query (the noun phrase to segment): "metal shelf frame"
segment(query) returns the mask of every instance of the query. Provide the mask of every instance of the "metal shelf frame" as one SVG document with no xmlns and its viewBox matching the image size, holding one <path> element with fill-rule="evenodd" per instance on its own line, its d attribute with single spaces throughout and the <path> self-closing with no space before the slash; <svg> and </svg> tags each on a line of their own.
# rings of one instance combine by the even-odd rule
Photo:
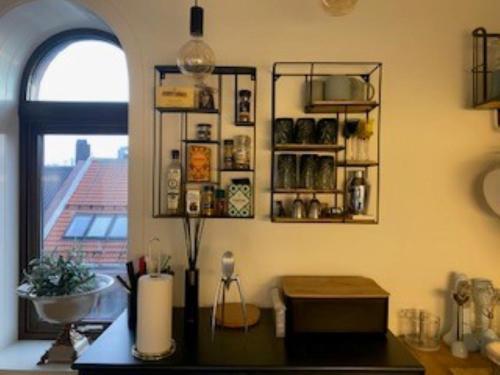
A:
<svg viewBox="0 0 500 375">
<path fill-rule="evenodd" d="M 225 216 L 195 216 L 201 219 L 253 219 L 255 214 L 256 154 L 257 149 L 256 143 L 257 89 L 257 71 L 256 67 L 222 66 L 217 66 L 212 74 L 218 83 L 215 88 L 216 94 L 216 108 L 212 110 L 206 110 L 195 108 L 165 108 L 157 107 L 155 97 L 154 108 L 153 153 L 152 216 L 156 218 L 195 218 L 186 214 L 178 214 L 170 215 L 162 211 L 165 197 L 164 184 L 164 147 L 163 143 L 165 131 L 164 114 L 177 115 L 180 135 L 178 142 L 178 148 L 180 152 L 180 160 L 182 168 L 182 201 L 185 200 L 186 185 L 192 185 L 209 184 L 221 186 L 222 180 L 222 175 L 231 172 L 250 175 L 252 186 L 252 215 L 244 218 Z M 223 154 L 222 148 L 224 127 L 237 126 L 253 127 L 253 131 L 251 134 L 253 151 L 251 168 L 244 170 L 226 170 L 221 167 Z M 189 144 L 203 144 L 209 146 L 216 152 L 212 154 L 212 179 L 208 183 L 186 181 L 187 161 L 187 152 Z M 239 80 L 243 75 L 248 77 L 252 85 L 251 89 L 253 97 L 252 122 L 244 123 L 237 122 L 237 107 Z M 214 124 L 217 128 L 211 141 L 200 141 L 188 138 L 191 117 L 208 114 L 214 115 Z M 232 123 L 225 123 L 222 116 L 226 107 L 223 92 L 226 80 L 234 80 L 234 93 L 230 93 L 234 100 L 234 113 Z M 168 80 L 170 76 L 183 76 L 178 67 L 174 65 L 157 65 L 154 70 L 154 83 L 155 87 Z"/>
<path fill-rule="evenodd" d="M 378 224 L 380 220 L 381 168 L 381 144 L 382 80 L 382 62 L 351 62 L 313 61 L 297 62 L 284 61 L 274 63 L 272 73 L 272 101 L 271 105 L 272 117 L 272 140 L 270 212 L 271 221 L 277 223 L 332 223 L 355 224 Z M 284 194 L 289 192 L 302 194 L 303 189 L 280 189 L 275 186 L 276 178 L 277 156 L 284 151 L 301 154 L 313 151 L 331 153 L 335 156 L 334 163 L 335 189 L 330 193 L 333 205 L 338 207 L 341 202 L 341 207 L 345 210 L 347 203 L 347 179 L 349 170 L 363 170 L 372 187 L 369 202 L 376 205 L 373 210 L 374 219 L 353 219 L 346 214 L 332 218 L 323 218 L 314 220 L 285 218 L 276 216 L 275 209 L 275 202 Z M 309 101 L 305 103 L 301 113 L 312 115 L 328 114 L 336 118 L 339 125 L 339 140 L 336 145 L 280 145 L 275 143 L 274 132 L 275 121 L 278 116 L 278 105 L 280 104 L 278 83 L 284 79 L 302 79 L 306 88 L 309 92 Z M 373 100 L 365 102 L 337 102 L 316 104 L 312 102 L 312 80 L 321 77 L 325 78 L 335 74 L 358 77 L 366 82 L 374 85 L 376 89 L 376 95 Z M 370 116 L 376 120 L 376 143 L 377 151 L 375 160 L 359 161 L 348 160 L 348 154 L 350 150 L 347 140 L 341 136 L 340 124 L 354 115 L 363 116 L 368 120 Z M 343 174 L 343 183 L 339 187 L 339 173 Z M 376 183 L 369 178 L 372 172 L 376 177 Z"/>
</svg>

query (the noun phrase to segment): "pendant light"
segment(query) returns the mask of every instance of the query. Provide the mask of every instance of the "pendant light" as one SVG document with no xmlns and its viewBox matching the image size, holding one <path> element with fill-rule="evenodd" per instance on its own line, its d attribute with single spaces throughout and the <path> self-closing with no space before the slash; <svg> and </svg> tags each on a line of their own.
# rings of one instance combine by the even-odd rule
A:
<svg viewBox="0 0 500 375">
<path fill-rule="evenodd" d="M 203 79 L 208 75 L 212 73 L 215 67 L 215 55 L 212 49 L 202 40 L 203 34 L 203 19 L 204 13 L 203 8 L 198 6 L 198 1 L 196 0 L 195 5 L 191 7 L 190 14 L 190 34 L 192 39 L 182 46 L 179 51 L 177 59 L 177 64 L 181 72 L 187 75 L 193 76 L 199 85 L 203 85 Z"/>
<path fill-rule="evenodd" d="M 323 7 L 330 15 L 335 16 L 343 16 L 348 14 L 352 12 L 358 1 L 359 0 L 321 0 Z"/>
</svg>

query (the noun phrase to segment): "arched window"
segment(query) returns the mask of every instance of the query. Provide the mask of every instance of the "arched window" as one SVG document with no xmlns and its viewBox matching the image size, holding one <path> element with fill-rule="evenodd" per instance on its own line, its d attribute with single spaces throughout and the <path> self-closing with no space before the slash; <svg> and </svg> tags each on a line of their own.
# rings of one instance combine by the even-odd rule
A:
<svg viewBox="0 0 500 375">
<path fill-rule="evenodd" d="M 129 87 L 126 59 L 117 39 L 111 34 L 95 30 L 75 30 L 58 34 L 41 44 L 29 59 L 23 75 L 20 100 L 21 196 L 21 268 L 26 268 L 29 260 L 40 255 L 66 256 L 76 250 L 98 272 L 116 275 L 124 272 L 127 257 L 128 217 L 128 129 L 127 122 Z M 108 321 L 116 318 L 126 305 L 126 295 L 117 287 L 102 298 L 88 319 L 94 321 Z M 43 333 L 54 331 L 52 327 L 40 321 L 30 305 L 24 305 L 20 333 L 23 338 L 38 337 Z"/>
</svg>

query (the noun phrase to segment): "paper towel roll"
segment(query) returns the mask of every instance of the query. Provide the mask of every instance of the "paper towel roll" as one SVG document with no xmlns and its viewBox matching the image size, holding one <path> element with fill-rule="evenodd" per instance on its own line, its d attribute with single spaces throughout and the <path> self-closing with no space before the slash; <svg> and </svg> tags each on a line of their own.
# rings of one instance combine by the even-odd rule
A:
<svg viewBox="0 0 500 375">
<path fill-rule="evenodd" d="M 140 277 L 138 287 L 137 320 L 136 347 L 141 354 L 150 355 L 160 355 L 171 350 L 172 340 L 172 305 L 173 283 L 173 276 L 163 274 L 158 276 L 146 275 Z"/>
</svg>

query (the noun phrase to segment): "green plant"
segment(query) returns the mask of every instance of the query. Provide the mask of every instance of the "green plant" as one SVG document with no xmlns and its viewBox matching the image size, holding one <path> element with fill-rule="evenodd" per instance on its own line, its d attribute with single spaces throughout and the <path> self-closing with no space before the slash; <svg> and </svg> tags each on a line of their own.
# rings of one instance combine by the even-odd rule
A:
<svg viewBox="0 0 500 375">
<path fill-rule="evenodd" d="M 24 277 L 24 282 L 28 284 L 28 292 L 38 297 L 47 296 L 64 296 L 77 294 L 93 290 L 96 286 L 95 274 L 83 262 L 83 258 L 82 253 L 71 251 L 66 258 L 60 255 L 50 254 L 31 260 L 28 266 L 28 269 L 23 271 Z"/>
</svg>

